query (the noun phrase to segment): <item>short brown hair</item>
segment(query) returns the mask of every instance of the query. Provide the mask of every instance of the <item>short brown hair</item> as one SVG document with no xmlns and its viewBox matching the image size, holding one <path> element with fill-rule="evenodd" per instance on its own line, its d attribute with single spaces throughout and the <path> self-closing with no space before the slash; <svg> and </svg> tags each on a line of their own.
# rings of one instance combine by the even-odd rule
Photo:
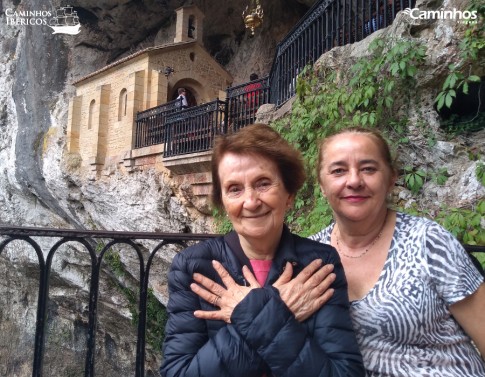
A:
<svg viewBox="0 0 485 377">
<path fill-rule="evenodd" d="M 178 93 L 179 95 L 186 91 L 185 88 L 181 87 L 179 88 L 178 89 Z"/>
<path fill-rule="evenodd" d="M 397 169 L 394 161 L 392 157 L 389 145 L 383 136 L 378 130 L 361 127 L 351 127 L 349 128 L 341 129 L 325 138 L 319 143 L 319 147 L 317 169 L 317 174 L 318 180 L 321 184 L 320 177 L 320 173 L 323 163 L 323 153 L 328 143 L 336 136 L 348 133 L 351 134 L 361 134 L 369 136 L 375 140 L 383 158 L 390 170 L 393 175 L 397 174 Z"/>
<path fill-rule="evenodd" d="M 213 149 L 211 164 L 212 172 L 212 204 L 219 209 L 223 208 L 221 183 L 219 175 L 219 166 L 221 161 L 225 154 L 232 153 L 239 155 L 258 155 L 272 161 L 276 164 L 286 190 L 291 195 L 295 195 L 302 186 L 306 177 L 303 161 L 300 152 L 291 146 L 281 135 L 268 125 L 262 124 L 252 124 L 241 129 L 237 132 L 218 136 Z"/>
</svg>

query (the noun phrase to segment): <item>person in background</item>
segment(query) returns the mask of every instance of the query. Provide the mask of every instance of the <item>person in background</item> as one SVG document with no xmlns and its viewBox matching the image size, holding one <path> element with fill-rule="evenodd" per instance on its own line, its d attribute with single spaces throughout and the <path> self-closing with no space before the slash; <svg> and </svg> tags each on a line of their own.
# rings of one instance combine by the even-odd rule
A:
<svg viewBox="0 0 485 377">
<path fill-rule="evenodd" d="M 249 122 L 253 123 L 256 117 L 256 113 L 259 108 L 263 102 L 262 95 L 262 85 L 261 81 L 253 82 L 259 78 L 255 72 L 250 75 L 250 83 L 244 87 L 246 93 L 246 97 L 245 108 L 248 113 L 249 117 Z"/>
<path fill-rule="evenodd" d="M 266 377 L 277 376 L 348 377 L 364 375 L 362 360 L 351 325 L 348 309 L 347 284 L 337 252 L 333 247 L 293 235 L 284 224 L 285 211 L 292 206 L 296 194 L 304 182 L 305 176 L 301 155 L 268 125 L 256 124 L 243 128 L 236 133 L 219 136 L 214 146 L 212 158 L 213 202 L 216 207 L 225 211 L 235 230 L 226 235 L 191 246 L 175 256 L 168 277 L 169 293 L 168 314 L 163 352 L 162 376 Z"/>
<path fill-rule="evenodd" d="M 317 171 L 322 193 L 333 210 L 334 222 L 311 238 L 320 242 L 333 245 L 340 255 L 348 282 L 352 319 L 368 376 L 438 376 L 442 377 L 471 376 L 485 376 L 485 363 L 479 352 L 485 356 L 485 281 L 461 245 L 449 232 L 433 221 L 394 211 L 388 208 L 387 199 L 393 189 L 397 175 L 386 140 L 376 131 L 362 128 L 350 128 L 341 131 L 321 141 Z"/>
<path fill-rule="evenodd" d="M 259 97 L 262 86 L 262 83 L 258 81 L 259 82 L 252 82 L 259 79 L 258 75 L 254 73 L 253 72 L 250 76 L 250 82 L 249 84 L 245 86 L 245 90 L 247 98 L 248 103 L 250 103 L 254 108 L 254 106 L 258 106 L 259 107 L 260 102 Z"/>
<path fill-rule="evenodd" d="M 188 104 L 186 96 L 186 92 L 185 88 L 180 87 L 178 90 L 178 96 L 175 100 L 180 101 L 180 107 L 183 108 L 187 108 L 188 106 Z"/>
</svg>

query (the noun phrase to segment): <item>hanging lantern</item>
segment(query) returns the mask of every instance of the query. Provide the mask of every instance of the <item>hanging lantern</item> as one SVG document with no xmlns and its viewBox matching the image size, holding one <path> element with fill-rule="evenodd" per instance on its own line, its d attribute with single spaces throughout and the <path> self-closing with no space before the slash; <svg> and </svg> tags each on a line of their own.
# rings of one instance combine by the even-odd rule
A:
<svg viewBox="0 0 485 377">
<path fill-rule="evenodd" d="M 264 15 L 263 10 L 258 0 L 251 0 L 250 4 L 246 8 L 243 12 L 242 15 L 244 22 L 246 28 L 251 30 L 251 37 L 254 36 L 254 30 L 262 24 Z"/>
</svg>

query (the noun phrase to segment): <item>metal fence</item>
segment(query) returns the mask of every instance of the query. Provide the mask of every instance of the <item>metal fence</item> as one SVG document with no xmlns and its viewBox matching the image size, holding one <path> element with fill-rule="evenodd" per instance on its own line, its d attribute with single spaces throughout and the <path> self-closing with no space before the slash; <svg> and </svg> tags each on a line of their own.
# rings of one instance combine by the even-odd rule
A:
<svg viewBox="0 0 485 377">
<path fill-rule="evenodd" d="M 146 322 L 148 284 L 150 270 L 154 256 L 168 244 L 178 244 L 185 247 L 187 241 L 200 241 L 218 236 L 214 234 L 187 234 L 132 232 L 60 230 L 56 229 L 17 227 L 0 226 L 0 255 L 10 243 L 16 240 L 24 241 L 30 245 L 38 260 L 39 274 L 39 285 L 32 376 L 41 377 L 44 353 L 45 333 L 47 309 L 49 298 L 49 279 L 51 272 L 51 263 L 56 252 L 63 245 L 69 242 L 75 242 L 88 253 L 91 263 L 90 289 L 89 293 L 88 334 L 87 338 L 84 377 L 95 377 L 96 334 L 97 306 L 101 265 L 108 251 L 112 250 L 116 245 L 126 245 L 133 249 L 137 254 L 140 266 L 139 273 L 139 313 L 135 373 L 135 377 L 141 377 L 145 375 L 145 363 Z M 160 240 L 160 242 L 150 251 L 146 263 L 145 261 L 138 240 Z M 44 238 L 48 237 L 58 239 L 49 250 L 43 250 L 35 238 Z M 485 253 L 485 247 L 465 245 L 467 252 Z M 96 239 L 110 240 L 99 250 L 95 250 Z"/>
<path fill-rule="evenodd" d="M 336 46 L 341 46 L 359 41 L 374 32 L 390 25 L 399 11 L 414 6 L 415 0 L 323 0 L 317 2 L 278 45 L 269 77 L 271 89 L 270 102 L 280 106 L 295 94 L 297 77 L 306 65 L 312 64 L 324 53 Z"/>
<path fill-rule="evenodd" d="M 163 140 L 164 146 L 164 157 L 200 152 L 211 149 L 216 135 L 225 133 L 227 132 L 226 101 L 217 100 L 194 107 L 191 107 L 167 116 L 165 122 L 164 127 L 165 131 Z"/>
<path fill-rule="evenodd" d="M 140 266 L 138 279 L 139 285 L 138 329 L 135 373 L 136 377 L 145 376 L 145 363 L 146 322 L 148 284 L 150 270 L 154 256 L 168 244 L 178 244 L 185 247 L 187 241 L 198 241 L 214 237 L 216 235 L 206 234 L 187 234 L 128 232 L 63 230 L 39 228 L 11 227 L 0 226 L 0 255 L 11 242 L 18 240 L 26 242 L 37 256 L 39 272 L 39 285 L 32 373 L 33 377 L 41 377 L 43 363 L 45 340 L 45 332 L 47 317 L 47 308 L 49 300 L 49 281 L 53 257 L 62 245 L 74 241 L 88 253 L 91 263 L 91 270 L 89 296 L 88 328 L 84 376 L 95 377 L 96 336 L 96 321 L 100 274 L 102 263 L 108 251 L 112 251 L 116 245 L 123 245 L 128 246 L 136 252 Z M 147 260 L 145 263 L 139 240 L 161 240 L 150 252 Z M 33 237 L 54 237 L 58 241 L 48 250 L 43 250 Z M 97 240 L 102 239 L 107 242 L 101 250 L 96 250 Z"/>
</svg>

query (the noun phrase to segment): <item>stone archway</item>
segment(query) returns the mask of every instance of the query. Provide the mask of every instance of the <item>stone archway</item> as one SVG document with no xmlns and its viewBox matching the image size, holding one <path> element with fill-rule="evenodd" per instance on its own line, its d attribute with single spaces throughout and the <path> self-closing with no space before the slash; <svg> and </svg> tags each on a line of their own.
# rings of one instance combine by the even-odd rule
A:
<svg viewBox="0 0 485 377">
<path fill-rule="evenodd" d="M 186 89 L 186 93 L 189 106 L 196 106 L 216 99 L 214 98 L 207 98 L 208 96 L 204 84 L 207 86 L 209 84 L 200 81 L 193 77 L 191 78 L 179 78 L 171 88 L 170 93 L 169 100 L 175 100 L 178 95 L 178 88 L 182 87 Z"/>
</svg>

